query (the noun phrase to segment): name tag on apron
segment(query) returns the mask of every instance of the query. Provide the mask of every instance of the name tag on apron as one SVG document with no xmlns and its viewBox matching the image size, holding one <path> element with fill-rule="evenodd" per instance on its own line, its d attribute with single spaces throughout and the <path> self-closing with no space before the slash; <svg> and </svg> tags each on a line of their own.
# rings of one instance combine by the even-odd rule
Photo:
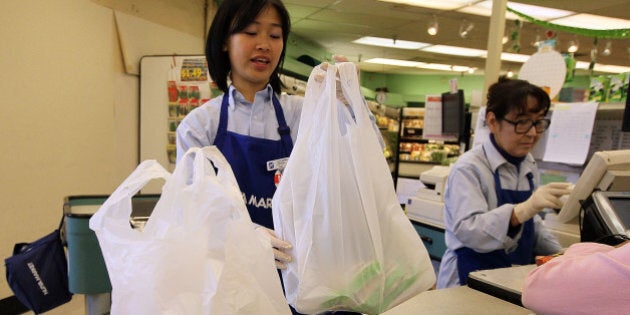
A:
<svg viewBox="0 0 630 315">
<path fill-rule="evenodd" d="M 274 179 L 274 183 L 276 187 L 277 187 L 281 179 L 283 170 L 284 170 L 288 161 L 288 158 L 281 158 L 283 159 L 279 159 L 268 161 L 267 162 L 267 170 L 270 171 L 274 171 L 275 169 Z"/>
<path fill-rule="evenodd" d="M 277 170 L 281 171 L 285 168 L 288 161 L 288 156 L 287 158 L 283 158 L 269 161 L 267 161 L 267 170 L 270 171 L 277 171 Z"/>
</svg>

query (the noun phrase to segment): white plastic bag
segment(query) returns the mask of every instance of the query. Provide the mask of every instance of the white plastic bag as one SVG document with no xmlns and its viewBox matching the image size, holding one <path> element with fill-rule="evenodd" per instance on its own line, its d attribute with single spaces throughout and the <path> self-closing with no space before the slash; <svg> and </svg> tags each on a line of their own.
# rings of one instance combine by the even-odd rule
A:
<svg viewBox="0 0 630 315">
<path fill-rule="evenodd" d="M 288 302 L 301 313 L 316 313 L 328 310 L 345 310 L 371 314 L 378 314 L 431 287 L 435 281 L 435 274 L 425 247 L 398 203 L 390 172 L 361 94 L 354 64 L 343 63 L 335 65 L 317 66 L 308 79 L 298 137 L 278 188 L 272 200 L 274 227 L 279 237 L 294 245 L 292 252 L 294 259 L 282 273 Z M 340 106 L 336 98 L 336 77 L 338 72 L 343 94 L 354 114 L 354 120 L 346 106 Z"/>
<path fill-rule="evenodd" d="M 269 240 L 255 231 L 232 171 L 228 163 L 216 147 L 191 148 L 177 165 L 172 177 L 154 160 L 143 161 L 106 201 L 90 220 L 90 228 L 95 231 L 104 256 L 112 287 L 112 301 L 111 314 L 290 314 L 278 277 Z M 132 229 L 129 222 L 131 211 L 131 199 L 150 179 L 167 178 L 160 198 L 142 231 Z"/>
</svg>

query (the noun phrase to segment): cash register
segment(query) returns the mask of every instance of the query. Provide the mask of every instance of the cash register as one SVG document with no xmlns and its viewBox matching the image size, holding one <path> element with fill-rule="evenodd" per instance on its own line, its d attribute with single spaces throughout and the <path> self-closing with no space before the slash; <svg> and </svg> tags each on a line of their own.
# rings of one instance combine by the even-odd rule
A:
<svg viewBox="0 0 630 315">
<path fill-rule="evenodd" d="M 420 188 L 416 196 L 409 198 L 406 208 L 408 216 L 420 221 L 425 221 L 431 225 L 443 228 L 444 226 L 443 210 L 444 204 L 444 195 L 447 177 L 450 171 L 450 166 L 435 166 L 429 170 L 422 173 L 419 178 L 424 187 Z"/>
<path fill-rule="evenodd" d="M 600 151 L 595 153 L 589 161 L 563 207 L 558 214 L 557 220 L 565 222 L 575 220 L 579 221 L 580 233 L 580 242 L 598 242 L 611 245 L 616 245 L 630 238 L 630 150 L 616 150 L 614 151 Z"/>
</svg>

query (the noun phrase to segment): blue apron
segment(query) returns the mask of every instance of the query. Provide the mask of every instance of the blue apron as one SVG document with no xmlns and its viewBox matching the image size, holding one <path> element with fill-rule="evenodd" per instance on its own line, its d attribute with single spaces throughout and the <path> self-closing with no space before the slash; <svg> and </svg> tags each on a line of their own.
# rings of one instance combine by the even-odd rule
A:
<svg viewBox="0 0 630 315">
<path fill-rule="evenodd" d="M 506 253 L 505 249 L 501 249 L 486 253 L 479 253 L 470 248 L 464 247 L 455 250 L 457 257 L 458 274 L 461 286 L 467 284 L 468 274 L 473 271 L 509 267 L 513 264 L 524 265 L 534 263 L 534 255 L 533 251 L 535 239 L 534 226 L 533 218 L 524 223 L 522 234 L 517 244 L 517 248 L 511 253 Z M 495 171 L 494 178 L 498 202 L 498 206 L 508 203 L 515 204 L 523 202 L 530 197 L 534 189 L 533 176 L 531 173 L 527 174 L 530 189 L 525 191 L 502 189 L 498 172 L 499 171 Z"/>
<path fill-rule="evenodd" d="M 280 140 L 272 140 L 259 138 L 238 134 L 227 130 L 229 98 L 227 92 L 223 97 L 221 108 L 220 117 L 215 144 L 225 157 L 231 166 L 245 200 L 252 221 L 273 230 L 273 222 L 271 208 L 271 200 L 276 189 L 274 182 L 275 170 L 269 171 L 266 162 L 289 157 L 293 146 L 289 128 L 286 123 L 281 106 L 276 96 L 272 92 L 272 101 L 279 127 Z"/>
</svg>

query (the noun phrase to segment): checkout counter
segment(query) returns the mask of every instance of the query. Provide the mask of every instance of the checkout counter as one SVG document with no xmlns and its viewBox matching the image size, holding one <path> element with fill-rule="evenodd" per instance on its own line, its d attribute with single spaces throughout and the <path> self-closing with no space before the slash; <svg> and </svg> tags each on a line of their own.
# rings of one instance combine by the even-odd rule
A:
<svg viewBox="0 0 630 315">
<path fill-rule="evenodd" d="M 446 249 L 444 234 L 444 218 L 443 214 L 444 200 L 444 195 L 447 177 L 450 170 L 450 166 L 435 166 L 429 170 L 422 173 L 419 178 L 424 187 L 419 188 L 416 195 L 408 198 L 405 208 L 408 217 L 421 238 L 431 258 L 440 261 Z"/>
<path fill-rule="evenodd" d="M 434 166 L 433 168 L 420 174 L 420 182 L 425 186 L 417 190 L 416 196 L 410 196 L 407 201 L 405 208 L 407 215 L 422 239 L 432 259 L 440 260 L 446 249 L 446 245 L 444 239 L 444 217 L 443 213 L 445 188 L 450 168 L 449 166 Z M 567 247 L 580 241 L 580 230 L 577 218 L 569 221 L 563 220 L 559 220 L 557 215 L 550 211 L 545 217 L 545 225 L 557 238 L 562 247 Z"/>
<path fill-rule="evenodd" d="M 498 315 L 511 314 L 509 315 L 528 314 L 533 314 L 530 310 L 508 302 L 465 286 L 436 290 L 426 291 L 387 311 L 381 315 L 398 315 L 421 314 L 444 315 L 471 314 Z"/>
</svg>

